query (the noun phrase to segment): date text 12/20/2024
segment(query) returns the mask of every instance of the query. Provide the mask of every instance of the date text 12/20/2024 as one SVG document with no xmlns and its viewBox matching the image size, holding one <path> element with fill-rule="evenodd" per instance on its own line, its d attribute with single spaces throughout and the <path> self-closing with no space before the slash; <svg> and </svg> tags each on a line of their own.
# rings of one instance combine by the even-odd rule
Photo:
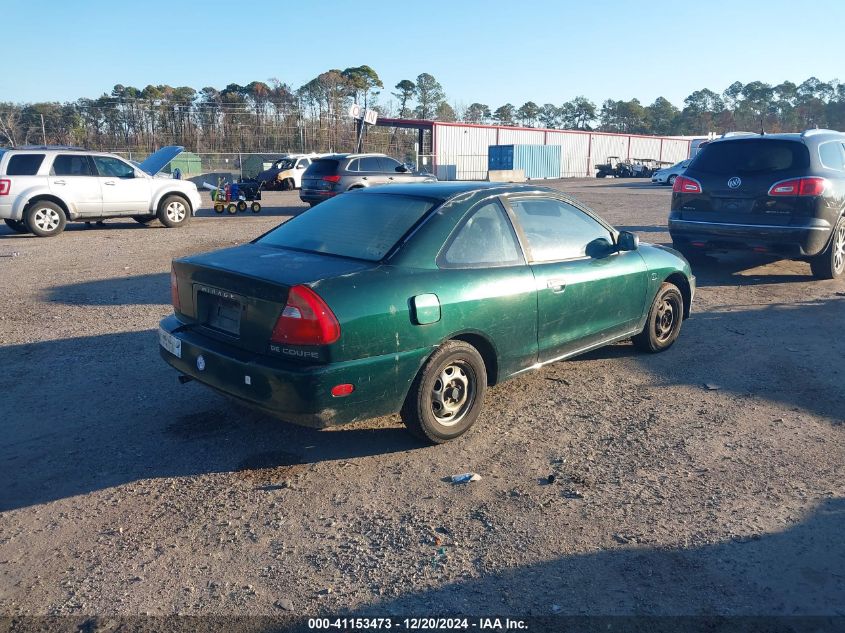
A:
<svg viewBox="0 0 845 633">
<path fill-rule="evenodd" d="M 313 630 L 388 630 L 392 629 L 407 630 L 499 630 L 528 630 L 528 626 L 525 620 L 493 617 L 469 618 L 439 618 L 435 617 L 403 618 L 377 617 L 372 618 L 360 617 L 358 618 L 308 618 L 308 629 Z"/>
</svg>

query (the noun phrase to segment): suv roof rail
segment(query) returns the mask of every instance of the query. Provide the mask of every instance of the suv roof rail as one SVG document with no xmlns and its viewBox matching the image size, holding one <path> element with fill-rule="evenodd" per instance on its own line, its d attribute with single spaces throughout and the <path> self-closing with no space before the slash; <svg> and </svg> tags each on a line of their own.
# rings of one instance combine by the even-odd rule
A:
<svg viewBox="0 0 845 633">
<path fill-rule="evenodd" d="M 801 134 L 802 137 L 811 136 L 817 134 L 830 133 L 841 134 L 841 132 L 835 130 L 819 128 L 813 128 L 811 129 L 804 130 Z"/>
<path fill-rule="evenodd" d="M 732 131 L 723 134 L 720 138 L 728 138 L 740 136 L 757 136 L 760 134 L 756 132 L 742 131 Z"/>
</svg>

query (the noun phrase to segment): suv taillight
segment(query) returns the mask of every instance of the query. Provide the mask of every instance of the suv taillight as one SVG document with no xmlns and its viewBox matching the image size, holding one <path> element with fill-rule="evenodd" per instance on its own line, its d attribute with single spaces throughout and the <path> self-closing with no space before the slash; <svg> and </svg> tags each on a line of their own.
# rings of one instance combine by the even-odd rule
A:
<svg viewBox="0 0 845 633">
<path fill-rule="evenodd" d="M 828 183 L 826 179 L 819 177 L 809 177 L 807 178 L 797 178 L 780 181 L 771 186 L 768 192 L 768 196 L 805 196 L 812 197 L 822 195 L 827 187 Z"/>
<path fill-rule="evenodd" d="M 341 177 L 340 175 L 328 175 L 330 176 L 325 176 L 321 179 L 324 181 L 335 183 L 339 182 L 339 181 Z"/>
<path fill-rule="evenodd" d="M 675 180 L 673 187 L 673 193 L 697 194 L 702 193 L 702 187 L 699 181 L 695 180 L 696 179 L 678 175 Z"/>
<path fill-rule="evenodd" d="M 322 298 L 307 286 L 297 285 L 290 289 L 286 304 L 273 329 L 270 341 L 281 344 L 304 345 L 328 345 L 340 339 L 340 325 L 332 311 Z"/>
<path fill-rule="evenodd" d="M 172 304 L 175 310 L 180 312 L 181 309 L 178 286 L 178 281 L 177 276 L 173 267 L 171 269 L 170 281 L 171 291 L 171 296 Z"/>
<path fill-rule="evenodd" d="M 11 181 L 7 179 L 0 179 L 0 195 L 8 195 L 10 190 L 11 185 Z"/>
</svg>

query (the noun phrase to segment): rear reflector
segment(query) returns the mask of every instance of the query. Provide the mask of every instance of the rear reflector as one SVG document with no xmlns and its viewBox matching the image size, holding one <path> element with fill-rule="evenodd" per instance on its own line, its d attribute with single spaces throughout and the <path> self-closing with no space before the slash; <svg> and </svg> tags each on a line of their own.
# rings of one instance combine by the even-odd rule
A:
<svg viewBox="0 0 845 633">
<path fill-rule="evenodd" d="M 328 345 L 340 339 L 340 325 L 332 311 L 322 298 L 307 286 L 297 285 L 290 289 L 287 302 L 273 329 L 271 337 L 271 342 L 282 344 L 303 345 Z"/>
<path fill-rule="evenodd" d="M 354 385 L 350 384 L 340 384 L 335 386 L 331 390 L 331 395 L 334 397 L 343 397 L 351 394 L 354 390 Z"/>
<path fill-rule="evenodd" d="M 171 299 L 173 307 L 177 311 L 181 311 L 180 299 L 179 296 L 177 276 L 172 266 L 170 279 L 171 293 Z"/>
<path fill-rule="evenodd" d="M 819 177 L 810 177 L 808 178 L 797 178 L 780 181 L 771 186 L 768 192 L 769 196 L 803 196 L 812 197 L 822 195 L 827 187 L 827 183 L 826 179 Z"/>
<path fill-rule="evenodd" d="M 673 192 L 691 194 L 697 194 L 702 193 L 702 188 L 700 182 L 692 178 L 681 176 L 677 176 L 674 182 L 673 188 Z"/>
<path fill-rule="evenodd" d="M 0 195 L 8 195 L 11 185 L 11 181 L 7 179 L 0 179 Z"/>
</svg>

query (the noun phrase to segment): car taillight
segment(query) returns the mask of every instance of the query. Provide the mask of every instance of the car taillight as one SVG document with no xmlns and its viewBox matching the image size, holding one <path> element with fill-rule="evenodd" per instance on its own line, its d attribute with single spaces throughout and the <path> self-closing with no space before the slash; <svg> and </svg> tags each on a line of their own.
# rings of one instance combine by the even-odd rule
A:
<svg viewBox="0 0 845 633">
<path fill-rule="evenodd" d="M 7 179 L 0 179 L 0 195 L 8 195 L 10 190 L 11 185 L 11 181 Z"/>
<path fill-rule="evenodd" d="M 177 276 L 174 269 L 172 267 L 171 272 L 170 280 L 171 292 L 171 299 L 173 307 L 177 311 L 181 311 L 181 307 L 180 302 Z"/>
<path fill-rule="evenodd" d="M 325 176 L 321 179 L 324 181 L 335 183 L 339 182 L 339 181 L 341 177 L 340 175 L 328 175 L 330 176 Z"/>
<path fill-rule="evenodd" d="M 825 178 L 817 177 L 809 177 L 807 178 L 797 178 L 780 181 L 771 186 L 768 192 L 768 196 L 818 196 L 823 194 L 828 184 Z"/>
<path fill-rule="evenodd" d="M 328 345 L 340 339 L 340 325 L 332 311 L 322 298 L 307 286 L 298 285 L 291 288 L 288 297 L 287 302 L 273 329 L 271 337 L 271 342 L 282 344 L 303 345 Z"/>
<path fill-rule="evenodd" d="M 702 193 L 702 188 L 700 182 L 692 178 L 681 176 L 677 176 L 674 182 L 673 188 L 673 192 L 681 193 L 694 194 Z"/>
</svg>

